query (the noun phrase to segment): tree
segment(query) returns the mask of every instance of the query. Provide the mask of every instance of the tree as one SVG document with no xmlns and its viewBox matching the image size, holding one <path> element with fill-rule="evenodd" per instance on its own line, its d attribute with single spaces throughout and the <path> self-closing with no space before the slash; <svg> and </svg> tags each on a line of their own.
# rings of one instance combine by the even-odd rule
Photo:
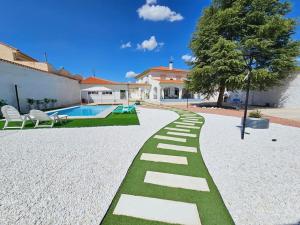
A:
<svg viewBox="0 0 300 225">
<path fill-rule="evenodd" d="M 224 91 L 226 89 L 233 90 L 245 88 L 245 71 L 249 71 L 249 74 L 252 78 L 251 89 L 264 90 L 270 87 L 278 84 L 289 75 L 291 71 L 295 69 L 296 56 L 299 55 L 299 42 L 295 41 L 291 38 L 295 31 L 296 20 L 284 17 L 290 10 L 290 6 L 288 2 L 282 2 L 278 0 L 215 0 L 204 12 L 203 16 L 201 17 L 191 40 L 190 47 L 196 57 L 196 61 L 192 63 L 193 68 L 189 77 L 192 79 L 191 86 L 193 90 L 204 94 L 208 97 L 212 96 L 216 91 L 219 91 L 218 106 L 222 106 Z"/>
</svg>

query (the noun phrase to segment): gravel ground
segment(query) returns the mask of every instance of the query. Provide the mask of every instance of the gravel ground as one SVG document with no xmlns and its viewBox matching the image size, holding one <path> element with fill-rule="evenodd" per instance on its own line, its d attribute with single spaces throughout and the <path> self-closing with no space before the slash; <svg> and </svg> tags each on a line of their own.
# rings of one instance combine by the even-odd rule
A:
<svg viewBox="0 0 300 225">
<path fill-rule="evenodd" d="M 53 224 L 57 225 L 64 224 L 99 224 L 125 175 L 127 170 L 138 151 L 147 139 L 161 128 L 177 118 L 177 114 L 171 111 L 139 108 L 140 126 L 134 126 L 82 128 L 43 129 L 16 131 L 0 131 L 0 225 L 6 225 Z"/>
<path fill-rule="evenodd" d="M 240 140 L 239 118 L 206 114 L 201 113 L 205 118 L 206 122 L 202 130 L 200 139 L 201 143 L 201 150 L 206 164 L 233 218 L 237 225 L 300 225 L 300 129 L 291 127 L 274 124 L 270 124 L 270 129 L 264 130 L 245 129 L 250 134 L 246 134 L 244 142 Z M 275 142 L 270 141 L 274 138 L 278 140 Z"/>
</svg>

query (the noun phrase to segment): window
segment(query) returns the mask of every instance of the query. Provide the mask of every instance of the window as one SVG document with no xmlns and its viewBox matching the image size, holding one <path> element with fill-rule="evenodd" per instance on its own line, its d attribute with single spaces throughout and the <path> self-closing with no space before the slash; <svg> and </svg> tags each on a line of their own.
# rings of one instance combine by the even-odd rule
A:
<svg viewBox="0 0 300 225">
<path fill-rule="evenodd" d="M 88 93 L 89 95 L 92 94 L 98 94 L 98 91 L 89 91 Z"/>
<path fill-rule="evenodd" d="M 112 91 L 104 91 L 103 90 L 102 95 L 112 95 Z"/>
<path fill-rule="evenodd" d="M 120 99 L 126 99 L 126 90 L 120 90 Z"/>
</svg>

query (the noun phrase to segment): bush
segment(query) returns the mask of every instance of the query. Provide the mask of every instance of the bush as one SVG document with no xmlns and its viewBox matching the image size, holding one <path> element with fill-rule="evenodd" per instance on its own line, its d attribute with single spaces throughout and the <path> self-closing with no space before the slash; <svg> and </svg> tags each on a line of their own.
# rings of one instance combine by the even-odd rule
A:
<svg viewBox="0 0 300 225">
<path fill-rule="evenodd" d="M 249 117 L 254 118 L 261 118 L 262 116 L 262 115 L 261 111 L 257 110 L 255 111 L 253 111 L 249 113 Z"/>
</svg>

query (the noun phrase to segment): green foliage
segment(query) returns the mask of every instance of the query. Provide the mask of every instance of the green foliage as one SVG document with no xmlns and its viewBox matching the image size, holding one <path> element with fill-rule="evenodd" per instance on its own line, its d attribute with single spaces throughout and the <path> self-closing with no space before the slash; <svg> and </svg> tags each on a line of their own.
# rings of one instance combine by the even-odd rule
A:
<svg viewBox="0 0 300 225">
<path fill-rule="evenodd" d="M 29 105 L 33 105 L 35 102 L 35 100 L 31 98 L 27 98 L 27 102 Z"/>
<path fill-rule="evenodd" d="M 290 10 L 290 3 L 278 0 L 215 0 L 204 12 L 198 23 L 196 30 L 193 35 L 190 45 L 190 47 L 197 59 L 192 65 L 193 67 L 190 75 L 193 90 L 204 94 L 208 97 L 221 87 L 225 87 L 230 90 L 243 89 L 245 86 L 245 74 L 246 70 L 252 71 L 251 75 L 252 79 L 252 89 L 263 90 L 278 84 L 284 79 L 295 69 L 296 63 L 296 58 L 299 54 L 299 42 L 292 40 L 291 36 L 295 33 L 296 20 L 284 17 Z"/>
<path fill-rule="evenodd" d="M 5 100 L 1 99 L 0 100 L 0 108 L 5 105 L 7 104 Z"/>
<path fill-rule="evenodd" d="M 261 111 L 257 110 L 255 111 L 253 111 L 249 113 L 249 117 L 254 118 L 261 118 L 262 116 L 262 115 Z"/>
</svg>

